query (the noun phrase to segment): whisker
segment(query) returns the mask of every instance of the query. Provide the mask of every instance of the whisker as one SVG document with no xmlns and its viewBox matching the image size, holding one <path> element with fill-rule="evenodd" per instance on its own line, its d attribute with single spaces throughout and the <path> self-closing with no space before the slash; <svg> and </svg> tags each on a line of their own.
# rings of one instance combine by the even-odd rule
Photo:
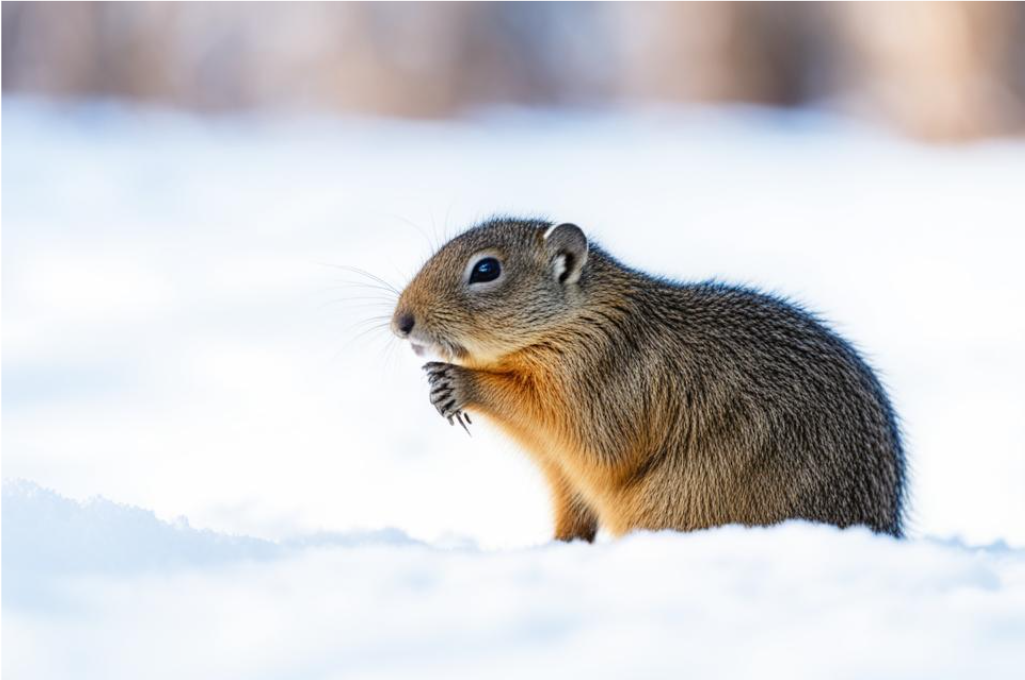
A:
<svg viewBox="0 0 1025 680">
<path fill-rule="evenodd" d="M 382 290 L 394 295 L 395 293 L 394 289 L 370 280 L 360 279 L 362 280 L 336 279 L 330 283 L 338 286 L 359 287 L 364 287 Z"/>
<path fill-rule="evenodd" d="M 379 284 L 397 295 L 401 293 L 397 288 L 385 279 L 360 268 L 346 265 L 332 265 L 325 263 L 319 263 L 321 264 L 364 277 Z"/>
<path fill-rule="evenodd" d="M 372 328 L 386 328 L 390 327 L 391 316 L 384 316 L 382 317 L 373 317 L 357 320 L 348 326 L 349 331 L 365 328 L 373 324 Z"/>
<path fill-rule="evenodd" d="M 388 321 L 383 321 L 379 318 L 363 319 L 347 326 L 341 344 L 333 354 L 331 360 L 333 362 L 337 361 L 342 355 L 346 353 L 359 341 L 368 337 L 387 341 L 396 339 L 389 333 L 382 335 L 372 335 L 387 329 L 390 325 L 390 316 Z M 362 332 L 352 333 L 362 328 Z"/>
<path fill-rule="evenodd" d="M 358 321 L 360 323 L 373 322 L 390 323 L 391 319 L 391 314 L 387 315 L 380 315 L 363 318 Z"/>
<path fill-rule="evenodd" d="M 423 228 L 411 220 L 396 214 L 390 215 L 395 219 L 396 219 L 413 228 L 427 241 L 427 245 L 431 253 L 435 252 L 438 248 L 437 244 L 428 234 Z"/>
<path fill-rule="evenodd" d="M 373 332 L 387 329 L 389 324 L 385 323 L 381 323 L 374 325 L 367 328 L 360 333 L 353 337 L 349 342 L 354 342 L 360 339 Z"/>
<path fill-rule="evenodd" d="M 453 226 L 450 218 L 452 209 L 455 201 L 451 200 L 447 206 L 444 220 L 443 227 L 446 238 L 446 242 L 450 239 L 453 232 Z"/>
<path fill-rule="evenodd" d="M 339 281 L 331 288 L 336 289 L 352 288 L 363 289 L 370 291 L 378 291 L 394 300 L 398 295 L 395 291 L 376 284 L 364 282 Z"/>
<path fill-rule="evenodd" d="M 395 366 L 395 361 L 396 357 L 395 350 L 398 345 L 396 337 L 391 336 L 385 344 L 383 348 L 378 352 L 378 360 L 381 366 L 392 370 Z"/>
<path fill-rule="evenodd" d="M 384 309 L 392 307 L 389 301 L 376 300 L 378 301 L 363 301 L 357 298 L 353 299 L 342 298 L 338 299 L 330 300 L 318 306 L 320 310 L 330 307 L 344 306 L 347 309 Z"/>
<path fill-rule="evenodd" d="M 365 302 L 370 301 L 368 302 L 386 303 L 391 304 L 395 302 L 394 298 L 385 297 L 375 294 L 367 294 L 363 294 L 357 295 L 347 295 L 341 299 Z"/>
</svg>

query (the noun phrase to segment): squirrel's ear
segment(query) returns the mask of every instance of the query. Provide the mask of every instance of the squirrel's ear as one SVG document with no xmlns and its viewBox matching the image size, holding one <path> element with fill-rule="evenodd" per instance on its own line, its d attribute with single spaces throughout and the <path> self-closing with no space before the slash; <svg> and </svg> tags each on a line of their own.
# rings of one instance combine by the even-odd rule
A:
<svg viewBox="0 0 1025 680">
<path fill-rule="evenodd" d="M 570 223 L 563 223 L 551 227 L 544 236 L 546 249 L 553 255 L 553 272 L 556 279 L 561 283 L 575 283 L 580 277 L 582 269 L 587 259 L 588 249 L 587 238 L 579 227 Z"/>
</svg>

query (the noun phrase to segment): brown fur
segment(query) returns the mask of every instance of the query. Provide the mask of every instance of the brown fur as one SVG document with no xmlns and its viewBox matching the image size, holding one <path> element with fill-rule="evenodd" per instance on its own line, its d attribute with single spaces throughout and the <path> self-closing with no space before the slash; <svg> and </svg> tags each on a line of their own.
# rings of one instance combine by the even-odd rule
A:
<svg viewBox="0 0 1025 680">
<path fill-rule="evenodd" d="M 489 418 L 528 452 L 546 477 L 553 501 L 556 538 L 592 540 L 599 525 L 617 536 L 637 528 L 691 530 L 731 523 L 762 525 L 797 517 L 844 526 L 859 524 L 899 536 L 905 463 L 895 419 L 879 382 L 850 346 L 801 309 L 761 293 L 712 283 L 680 284 L 648 276 L 625 267 L 586 240 L 575 226 L 497 219 L 476 227 L 449 242 L 429 261 L 402 294 L 394 318 L 415 320 L 409 339 L 436 348 L 449 362 L 428 364 L 435 406 L 449 418 L 471 413 Z M 503 278 L 493 284 L 468 284 L 466 271 L 483 253 L 501 261 Z"/>
</svg>

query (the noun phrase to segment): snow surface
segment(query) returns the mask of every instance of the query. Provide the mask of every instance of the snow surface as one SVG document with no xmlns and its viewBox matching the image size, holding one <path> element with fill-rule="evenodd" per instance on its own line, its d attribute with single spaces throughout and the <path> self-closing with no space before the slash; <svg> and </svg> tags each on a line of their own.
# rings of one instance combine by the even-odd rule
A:
<svg viewBox="0 0 1025 680">
<path fill-rule="evenodd" d="M 4 484 L 3 673 L 10 678 L 439 678 L 568 677 L 1009 678 L 1021 677 L 1025 616 L 1025 550 L 998 545 L 979 548 L 932 540 L 898 542 L 860 529 L 844 531 L 796 522 L 767 530 L 730 527 L 691 534 L 639 533 L 614 542 L 486 551 L 470 546 L 431 547 L 397 533 L 330 537 L 282 545 L 225 536 L 161 522 L 150 513 L 97 499 L 81 505 L 25 482 Z"/>
<path fill-rule="evenodd" d="M 259 116 L 206 118 L 106 104 L 63 105 L 3 98 L 3 670 L 13 677 L 471 677 L 533 674 L 606 676 L 771 674 L 822 677 L 936 677 L 1022 675 L 1025 522 L 1025 276 L 1025 143 L 1012 141 L 946 148 L 920 147 L 830 118 L 749 110 L 655 111 L 641 116 L 492 112 L 451 123 Z M 334 264 L 361 267 L 401 285 L 445 236 L 492 212 L 546 215 L 579 223 L 629 264 L 680 278 L 718 277 L 780 292 L 823 314 L 878 367 L 902 417 L 912 468 L 910 542 L 795 523 L 768 530 L 723 529 L 690 535 L 647 534 L 595 545 L 551 545 L 547 499 L 539 477 L 520 453 L 481 423 L 471 439 L 432 412 L 416 357 L 373 323 L 391 313 L 391 298 Z"/>
</svg>

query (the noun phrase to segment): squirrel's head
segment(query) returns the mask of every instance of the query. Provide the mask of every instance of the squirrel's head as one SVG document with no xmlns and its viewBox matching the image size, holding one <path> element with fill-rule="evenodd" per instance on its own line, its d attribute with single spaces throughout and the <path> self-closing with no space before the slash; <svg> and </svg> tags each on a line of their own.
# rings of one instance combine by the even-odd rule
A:
<svg viewBox="0 0 1025 680">
<path fill-rule="evenodd" d="M 493 220 L 475 227 L 452 239 L 430 258 L 401 294 L 390 325 L 397 336 L 409 340 L 418 354 L 430 349 L 447 360 L 487 364 L 540 341 L 567 319 L 580 299 L 579 281 L 588 255 L 588 242 L 581 229 L 573 224 L 552 225 L 546 222 Z"/>
</svg>

